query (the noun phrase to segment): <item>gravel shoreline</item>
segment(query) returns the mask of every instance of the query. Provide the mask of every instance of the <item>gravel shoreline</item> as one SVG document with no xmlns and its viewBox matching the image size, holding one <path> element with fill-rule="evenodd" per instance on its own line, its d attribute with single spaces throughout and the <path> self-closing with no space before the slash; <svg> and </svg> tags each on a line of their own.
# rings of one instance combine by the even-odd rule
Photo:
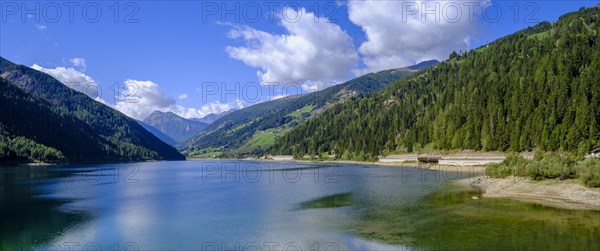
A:
<svg viewBox="0 0 600 251">
<path fill-rule="evenodd" d="M 486 176 L 481 176 L 474 178 L 459 180 L 458 184 L 475 186 L 485 190 L 483 197 L 494 198 L 509 198 L 529 202 L 539 203 L 543 205 L 566 209 L 589 210 L 593 210 L 600 211 L 600 188 L 591 188 L 580 184 L 578 180 L 551 180 L 535 181 L 520 177 L 512 177 L 503 179 L 499 178 L 493 178 Z"/>
</svg>

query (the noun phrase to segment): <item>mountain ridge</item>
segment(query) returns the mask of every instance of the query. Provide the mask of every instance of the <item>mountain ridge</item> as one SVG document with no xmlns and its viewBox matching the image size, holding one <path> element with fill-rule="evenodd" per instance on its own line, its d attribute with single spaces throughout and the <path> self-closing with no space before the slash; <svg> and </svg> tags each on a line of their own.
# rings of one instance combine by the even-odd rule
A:
<svg viewBox="0 0 600 251">
<path fill-rule="evenodd" d="M 7 141 L 20 137 L 24 137 L 35 142 L 38 139 L 44 139 L 45 144 L 62 152 L 67 161 L 123 161 L 146 160 L 181 160 L 185 158 L 172 147 L 163 142 L 146 130 L 134 120 L 119 112 L 103 104 L 93 100 L 84 94 L 69 88 L 59 81 L 49 75 L 22 65 L 18 65 L 0 57 L 0 75 L 4 82 L 2 91 L 10 96 L 3 97 L 6 104 L 14 108 L 3 117 L 2 125 L 8 132 L 3 136 Z M 23 113 L 24 109 L 28 109 L 33 106 L 36 111 L 44 111 L 48 114 L 29 114 Z M 31 123 L 36 116 L 44 119 L 45 123 Z M 67 134 L 70 129 L 75 134 L 80 136 L 81 141 Z M 44 126 L 52 126 L 46 130 Z M 32 153 L 22 153 L 26 155 Z"/>
<path fill-rule="evenodd" d="M 326 110 L 338 102 L 363 96 L 380 89 L 389 83 L 409 75 L 415 71 L 407 68 L 401 68 L 369 73 L 341 84 L 330 87 L 320 91 L 299 95 L 290 96 L 265 102 L 241 109 L 224 116 L 210 125 L 202 132 L 181 145 L 179 149 L 185 154 L 196 157 L 239 157 L 260 155 L 273 145 L 276 138 L 286 131 L 302 123 L 308 118 Z M 427 61 L 431 64 L 435 61 Z"/>
</svg>

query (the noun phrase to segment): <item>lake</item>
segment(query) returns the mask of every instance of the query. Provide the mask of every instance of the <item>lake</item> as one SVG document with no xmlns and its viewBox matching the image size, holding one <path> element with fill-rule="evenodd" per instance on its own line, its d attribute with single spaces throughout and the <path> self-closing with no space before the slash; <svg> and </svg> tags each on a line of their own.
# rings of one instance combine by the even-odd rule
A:
<svg viewBox="0 0 600 251">
<path fill-rule="evenodd" d="M 525 250 L 600 250 L 600 212 L 563 210 L 506 199 L 482 198 L 480 189 L 456 186 L 450 181 L 474 176 L 472 172 L 437 171 L 402 167 L 344 164 L 241 161 L 206 161 L 155 162 L 47 167 L 0 167 L 0 250 L 405 250 L 409 249 L 490 250 L 520 249 Z"/>
</svg>

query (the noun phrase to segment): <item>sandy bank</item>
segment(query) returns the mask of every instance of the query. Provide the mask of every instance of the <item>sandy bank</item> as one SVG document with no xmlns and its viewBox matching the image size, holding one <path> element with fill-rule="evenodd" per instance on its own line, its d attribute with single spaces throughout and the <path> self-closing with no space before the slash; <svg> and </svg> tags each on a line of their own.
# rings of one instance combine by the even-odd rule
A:
<svg viewBox="0 0 600 251">
<path fill-rule="evenodd" d="M 551 180 L 535 181 L 520 177 L 514 177 L 503 179 L 495 178 L 491 178 L 487 176 L 481 176 L 474 179 L 464 179 L 457 182 L 461 184 L 479 187 L 485 190 L 484 197 L 493 198 L 510 198 L 528 202 L 532 202 L 559 208 L 589 210 L 600 210 L 600 188 L 591 188 L 583 186 L 578 180 Z"/>
</svg>

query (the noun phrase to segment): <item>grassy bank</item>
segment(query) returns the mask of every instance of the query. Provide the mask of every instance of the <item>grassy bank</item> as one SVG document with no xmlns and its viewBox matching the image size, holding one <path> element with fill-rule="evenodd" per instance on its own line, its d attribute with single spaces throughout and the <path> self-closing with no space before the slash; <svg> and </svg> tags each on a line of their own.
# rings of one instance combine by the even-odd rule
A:
<svg viewBox="0 0 600 251">
<path fill-rule="evenodd" d="M 511 176 L 526 177 L 536 180 L 553 179 L 558 179 L 562 180 L 569 179 L 579 179 L 585 185 L 591 187 L 600 187 L 600 159 L 595 158 L 585 159 L 579 158 L 569 153 L 560 153 L 554 152 L 550 153 L 542 152 L 537 152 L 532 159 L 526 159 L 519 154 L 513 153 L 507 155 L 505 160 L 499 164 L 491 164 L 486 170 L 486 175 L 496 178 L 503 178 Z"/>
</svg>

